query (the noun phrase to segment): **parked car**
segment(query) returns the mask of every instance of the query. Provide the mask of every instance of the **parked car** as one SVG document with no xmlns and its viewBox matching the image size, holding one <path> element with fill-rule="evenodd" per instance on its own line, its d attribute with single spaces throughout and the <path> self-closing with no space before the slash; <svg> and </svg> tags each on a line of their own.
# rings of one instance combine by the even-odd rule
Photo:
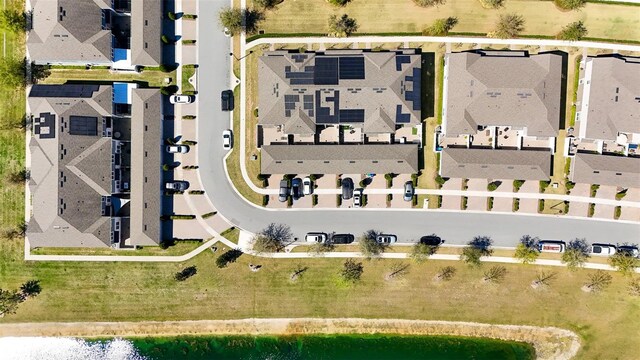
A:
<svg viewBox="0 0 640 360">
<path fill-rule="evenodd" d="M 176 95 L 171 95 L 169 98 L 170 103 L 173 104 L 188 104 L 193 102 L 193 97 L 189 95 L 178 94 Z"/>
<path fill-rule="evenodd" d="M 234 95 L 232 90 L 223 90 L 221 94 L 221 103 L 222 111 L 232 111 L 234 108 Z"/>
<path fill-rule="evenodd" d="M 290 195 L 292 196 L 293 200 L 298 200 L 302 195 L 302 180 L 299 178 L 294 178 L 291 183 Z"/>
<path fill-rule="evenodd" d="M 353 243 L 355 239 L 354 235 L 350 234 L 334 234 L 331 238 L 331 243 L 336 244 L 348 244 Z"/>
<path fill-rule="evenodd" d="M 566 245 L 565 247 L 565 242 L 561 241 L 540 241 L 538 247 L 539 245 L 539 251 L 542 252 L 560 253 L 564 252 Z"/>
<path fill-rule="evenodd" d="M 377 242 L 383 244 L 392 244 L 397 242 L 397 237 L 396 235 L 386 234 L 380 234 L 382 235 L 378 235 L 376 239 Z"/>
<path fill-rule="evenodd" d="M 302 181 L 303 187 L 303 193 L 304 195 L 308 195 L 312 194 L 313 190 L 313 185 L 310 178 L 309 177 L 305 177 Z"/>
<path fill-rule="evenodd" d="M 616 246 L 611 244 L 592 244 L 590 254 L 593 255 L 602 255 L 607 256 L 612 255 L 616 253 Z"/>
<path fill-rule="evenodd" d="M 621 253 L 624 253 L 629 254 L 635 257 L 637 257 L 640 255 L 640 251 L 639 251 L 637 246 L 633 245 L 621 245 L 623 246 L 618 246 L 617 251 Z"/>
<path fill-rule="evenodd" d="M 189 183 L 185 181 L 171 181 L 165 183 L 165 188 L 166 190 L 179 191 L 184 191 L 188 189 L 189 187 Z"/>
<path fill-rule="evenodd" d="M 189 147 L 185 145 L 170 145 L 165 147 L 167 152 L 172 154 L 175 153 L 180 153 L 185 154 L 183 153 L 188 153 L 189 149 Z"/>
<path fill-rule="evenodd" d="M 355 208 L 359 208 L 363 205 L 362 204 L 363 189 L 359 188 L 355 190 L 353 194 L 353 207 Z"/>
<path fill-rule="evenodd" d="M 407 181 L 404 185 L 404 195 L 403 200 L 406 201 L 412 201 L 414 195 L 414 191 L 413 182 L 411 181 Z"/>
<path fill-rule="evenodd" d="M 433 246 L 438 246 L 445 242 L 439 237 L 435 235 L 426 235 L 428 236 L 423 236 L 421 237 L 419 242 L 426 245 Z"/>
<path fill-rule="evenodd" d="M 286 202 L 289 194 L 289 185 L 287 180 L 284 179 L 280 181 L 279 198 L 277 199 L 281 202 Z"/>
<path fill-rule="evenodd" d="M 230 150 L 232 148 L 232 144 L 233 140 L 232 131 L 227 129 L 228 130 L 224 130 L 222 134 L 222 139 L 223 149 L 228 150 Z"/>
<path fill-rule="evenodd" d="M 353 194 L 354 184 L 351 178 L 345 178 L 341 180 L 342 192 L 342 198 L 343 200 L 347 200 L 353 197 Z"/>
<path fill-rule="evenodd" d="M 326 233 L 318 232 L 311 232 L 306 234 L 305 239 L 306 242 L 327 243 L 328 237 Z"/>
</svg>

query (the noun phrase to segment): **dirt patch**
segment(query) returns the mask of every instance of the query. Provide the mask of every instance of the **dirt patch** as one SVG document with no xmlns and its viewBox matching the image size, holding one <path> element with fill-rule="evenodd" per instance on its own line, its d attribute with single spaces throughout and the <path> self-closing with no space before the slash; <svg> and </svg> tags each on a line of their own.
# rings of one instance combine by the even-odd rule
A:
<svg viewBox="0 0 640 360">
<path fill-rule="evenodd" d="M 244 334 L 259 335 L 267 334 L 271 335 L 314 334 L 324 333 L 337 334 L 364 334 L 383 333 L 409 335 L 442 335 L 492 338 L 510 341 L 526 342 L 533 345 L 538 359 L 572 359 L 580 347 L 579 339 L 576 334 L 568 330 L 551 327 L 483 324 L 479 323 L 417 320 L 341 318 L 333 319 L 300 318 L 298 319 L 257 319 L 145 322 L 44 323 L 30 323 L 0 324 L 0 336 L 57 336 L 88 337 L 123 336 L 127 337 L 148 336 L 201 335 L 207 334 L 216 335 Z"/>
</svg>

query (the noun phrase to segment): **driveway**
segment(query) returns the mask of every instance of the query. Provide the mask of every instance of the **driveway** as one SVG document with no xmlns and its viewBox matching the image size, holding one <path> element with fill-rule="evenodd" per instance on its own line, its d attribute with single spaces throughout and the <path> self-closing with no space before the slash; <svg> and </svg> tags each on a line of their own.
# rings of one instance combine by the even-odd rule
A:
<svg viewBox="0 0 640 360">
<path fill-rule="evenodd" d="M 289 224 L 295 236 L 302 237 L 307 232 L 321 230 L 359 234 L 370 228 L 384 228 L 396 234 L 401 242 L 407 242 L 424 234 L 434 232 L 447 239 L 449 244 L 463 244 L 476 235 L 485 234 L 492 237 L 496 246 L 514 246 L 521 235 L 527 233 L 549 238 L 568 239 L 579 237 L 596 240 L 614 233 L 622 241 L 636 241 L 640 225 L 550 217 L 534 217 L 506 215 L 487 213 L 480 214 L 411 210 L 373 210 L 295 209 L 284 211 L 271 211 L 253 206 L 240 197 L 228 181 L 223 164 L 224 153 L 218 139 L 221 132 L 230 127 L 231 117 L 221 112 L 218 107 L 211 106 L 211 102 L 218 98 L 221 91 L 230 87 L 230 74 L 231 58 L 228 54 L 230 40 L 224 36 L 218 25 L 217 13 L 222 7 L 229 6 L 228 0 L 198 1 L 198 22 L 200 36 L 207 36 L 199 41 L 199 97 L 208 101 L 198 101 L 199 170 L 203 185 L 215 207 L 231 222 L 239 227 L 252 232 L 257 232 L 272 222 Z M 222 119 L 226 116 L 230 121 L 206 121 L 206 119 Z M 406 225 L 396 226 L 401 223 Z"/>
</svg>

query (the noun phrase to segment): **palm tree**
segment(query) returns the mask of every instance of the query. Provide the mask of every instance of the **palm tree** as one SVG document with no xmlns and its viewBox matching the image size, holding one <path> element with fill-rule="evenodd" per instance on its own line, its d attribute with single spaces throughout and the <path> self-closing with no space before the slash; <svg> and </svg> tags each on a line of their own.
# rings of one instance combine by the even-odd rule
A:
<svg viewBox="0 0 640 360">
<path fill-rule="evenodd" d="M 37 296 L 41 291 L 42 290 L 40 285 L 39 280 L 30 280 L 21 285 L 20 290 L 21 295 L 24 300 L 28 298 L 33 296 Z"/>
</svg>

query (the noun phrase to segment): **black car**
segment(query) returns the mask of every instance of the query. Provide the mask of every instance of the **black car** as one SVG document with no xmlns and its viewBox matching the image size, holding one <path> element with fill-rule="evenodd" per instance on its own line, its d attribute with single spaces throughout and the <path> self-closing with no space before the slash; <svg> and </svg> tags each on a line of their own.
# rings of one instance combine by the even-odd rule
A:
<svg viewBox="0 0 640 360">
<path fill-rule="evenodd" d="M 331 238 L 331 243 L 334 244 L 348 244 L 353 243 L 355 239 L 353 234 L 334 234 Z"/>
<path fill-rule="evenodd" d="M 232 90 L 223 90 L 221 94 L 221 101 L 222 111 L 232 111 L 234 108 L 234 95 Z"/>
<path fill-rule="evenodd" d="M 281 202 L 286 202 L 289 194 L 289 188 L 288 181 L 283 179 L 280 182 L 279 196 L 278 200 Z"/>
<path fill-rule="evenodd" d="M 294 178 L 291 183 L 291 188 L 290 193 L 293 199 L 294 200 L 298 200 L 302 195 L 302 180 L 299 178 Z"/>
<path fill-rule="evenodd" d="M 431 246 L 437 246 L 441 245 L 444 241 L 439 237 L 435 235 L 429 235 L 427 236 L 422 236 L 420 239 L 420 243 L 423 244 Z"/>
<path fill-rule="evenodd" d="M 353 197 L 354 184 L 351 178 L 344 178 L 341 183 L 342 189 L 342 198 L 343 200 L 347 200 Z"/>
</svg>

